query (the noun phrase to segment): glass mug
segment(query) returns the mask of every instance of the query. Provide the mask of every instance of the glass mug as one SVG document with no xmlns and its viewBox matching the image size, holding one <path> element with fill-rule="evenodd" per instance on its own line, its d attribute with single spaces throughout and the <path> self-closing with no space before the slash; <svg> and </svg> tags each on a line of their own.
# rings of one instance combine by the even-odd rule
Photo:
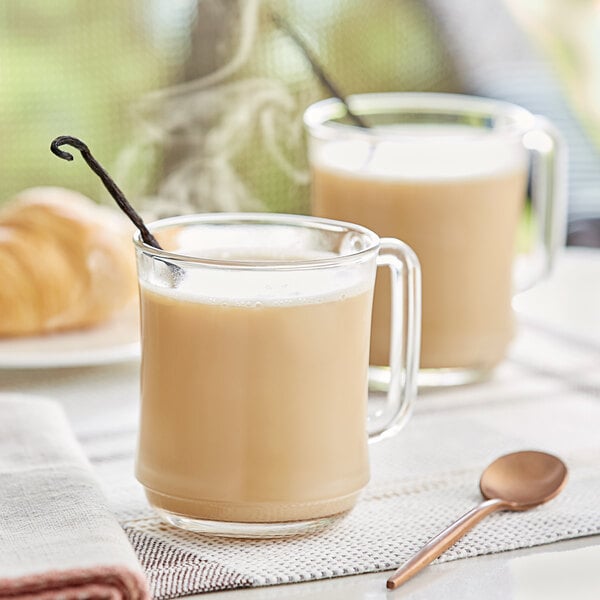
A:
<svg viewBox="0 0 600 600">
<path fill-rule="evenodd" d="M 141 304 L 141 417 L 136 472 L 150 503 L 168 523 L 194 531 L 234 537 L 269 537 L 299 533 L 320 527 L 351 508 L 369 477 L 367 439 L 378 439 L 396 432 L 407 421 L 416 392 L 420 335 L 420 268 L 413 251 L 400 240 L 380 238 L 362 226 L 306 216 L 222 213 L 177 217 L 156 222 L 149 227 L 165 250 L 154 249 L 135 237 Z M 368 360 L 371 312 L 376 266 L 387 265 L 392 275 L 392 379 L 384 409 L 367 419 Z"/>
<path fill-rule="evenodd" d="M 349 123 L 343 103 L 334 98 L 311 105 L 303 116 L 309 139 L 309 158 L 312 174 L 312 214 L 359 223 L 381 235 L 399 238 L 411 246 L 419 257 L 423 275 L 423 313 L 419 384 L 435 386 L 464 384 L 486 378 L 504 356 L 515 329 L 511 303 L 513 292 L 525 289 L 548 271 L 557 249 L 564 243 L 565 219 L 565 161 L 560 138 L 550 123 L 518 106 L 482 98 L 446 94 L 390 93 L 351 96 L 348 100 L 353 111 L 364 117 L 370 128 L 361 128 Z M 387 280 L 378 276 L 375 291 L 371 346 L 371 374 L 374 387 L 386 387 L 389 339 Z M 524 214 L 530 226 L 529 238 L 518 240 L 529 249 L 515 260 L 518 237 L 523 238 Z M 525 201 L 530 180 L 531 203 Z"/>
</svg>

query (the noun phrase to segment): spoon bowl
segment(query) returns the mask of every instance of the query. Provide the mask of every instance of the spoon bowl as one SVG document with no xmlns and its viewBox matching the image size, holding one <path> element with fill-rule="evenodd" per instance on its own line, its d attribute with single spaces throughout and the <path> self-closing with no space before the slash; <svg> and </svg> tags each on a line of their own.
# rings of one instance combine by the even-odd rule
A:
<svg viewBox="0 0 600 600">
<path fill-rule="evenodd" d="M 567 467 L 559 458 L 547 453 L 536 451 L 521 451 L 502 456 L 490 464 L 483 473 L 480 480 L 480 491 L 485 499 L 499 499 L 511 504 L 507 509 L 516 511 L 527 510 L 551 500 L 560 493 L 566 483 L 567 477 Z"/>
<path fill-rule="evenodd" d="M 536 451 L 521 451 L 502 456 L 490 464 L 484 471 L 480 479 L 480 490 L 485 500 L 429 541 L 420 551 L 397 570 L 387 581 L 387 589 L 394 589 L 409 579 L 450 547 L 468 531 L 488 515 L 498 510 L 521 511 L 533 508 L 550 500 L 560 493 L 566 484 L 568 471 L 566 466 L 559 458 L 547 453 Z"/>
</svg>

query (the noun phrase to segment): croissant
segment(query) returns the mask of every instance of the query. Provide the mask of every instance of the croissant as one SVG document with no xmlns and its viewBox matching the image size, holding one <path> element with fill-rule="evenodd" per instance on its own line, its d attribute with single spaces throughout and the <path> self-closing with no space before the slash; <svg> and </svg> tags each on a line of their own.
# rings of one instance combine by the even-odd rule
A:
<svg viewBox="0 0 600 600">
<path fill-rule="evenodd" d="M 127 304 L 136 293 L 137 288 L 134 256 L 129 225 L 118 213 L 97 205 L 83 194 L 60 188 L 40 187 L 26 190 L 20 193 L 0 211 L 0 336 L 16 336 L 33 335 L 92 326 L 105 320 Z"/>
</svg>

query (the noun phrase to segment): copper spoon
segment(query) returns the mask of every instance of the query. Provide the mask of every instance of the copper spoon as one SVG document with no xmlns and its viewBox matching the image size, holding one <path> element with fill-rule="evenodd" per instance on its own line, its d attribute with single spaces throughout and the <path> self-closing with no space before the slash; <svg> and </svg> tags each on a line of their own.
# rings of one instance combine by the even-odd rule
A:
<svg viewBox="0 0 600 600">
<path fill-rule="evenodd" d="M 555 456 L 543 452 L 533 451 L 521 451 L 502 456 L 490 464 L 483 473 L 480 480 L 480 490 L 486 500 L 468 512 L 432 539 L 414 556 L 399 568 L 387 581 L 387 589 L 395 589 L 417 573 L 445 551 L 485 517 L 498 510 L 521 511 L 533 508 L 554 498 L 565 486 L 567 478 L 567 468 L 563 462 Z"/>
</svg>

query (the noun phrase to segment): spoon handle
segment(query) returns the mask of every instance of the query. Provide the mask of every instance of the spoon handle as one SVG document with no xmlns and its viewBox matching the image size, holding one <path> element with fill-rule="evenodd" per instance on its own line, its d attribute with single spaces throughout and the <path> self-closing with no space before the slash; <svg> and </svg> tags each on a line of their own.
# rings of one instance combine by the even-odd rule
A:
<svg viewBox="0 0 600 600">
<path fill-rule="evenodd" d="M 491 499 L 483 502 L 465 514 L 432 539 L 415 555 L 400 567 L 396 571 L 387 581 L 387 589 L 395 589 L 413 576 L 448 549 L 468 531 L 489 514 L 507 507 L 507 503 L 499 499 Z"/>
</svg>

